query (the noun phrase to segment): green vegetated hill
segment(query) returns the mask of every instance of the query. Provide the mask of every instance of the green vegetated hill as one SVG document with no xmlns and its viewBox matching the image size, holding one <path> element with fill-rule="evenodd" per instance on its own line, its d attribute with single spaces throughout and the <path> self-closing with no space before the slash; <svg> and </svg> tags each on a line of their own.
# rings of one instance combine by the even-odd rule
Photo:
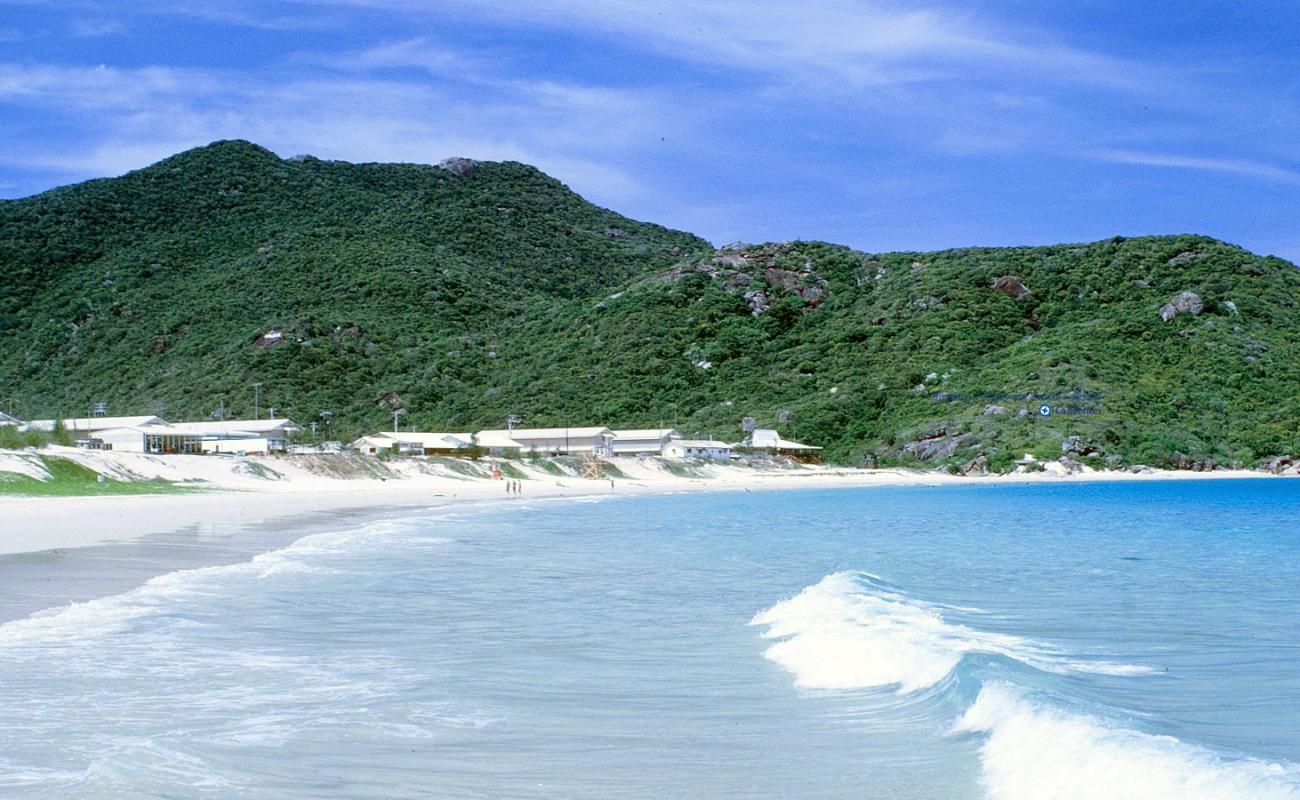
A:
<svg viewBox="0 0 1300 800">
<path fill-rule="evenodd" d="M 28 415 L 80 412 L 101 399 L 116 413 L 155 413 L 174 419 L 207 415 L 221 402 L 236 414 L 252 413 L 252 381 L 263 382 L 263 404 L 304 422 L 328 408 L 343 435 L 382 428 L 394 407 L 408 410 L 403 425 L 450 431 L 502 426 L 506 413 L 521 413 L 529 424 L 674 425 L 685 432 L 738 440 L 742 417 L 826 447 L 830 461 L 963 465 L 982 454 L 998 470 L 1027 452 L 1100 464 L 1247 465 L 1300 451 L 1300 272 L 1290 263 L 1198 236 L 1153 237 L 1034 248 L 976 248 L 930 253 L 868 254 L 814 241 L 715 248 L 695 236 L 629 220 L 585 202 L 558 182 L 523 164 L 456 162 L 440 167 L 285 160 L 246 142 L 222 142 L 176 156 L 142 171 L 0 204 L 0 397 L 14 395 Z"/>
</svg>

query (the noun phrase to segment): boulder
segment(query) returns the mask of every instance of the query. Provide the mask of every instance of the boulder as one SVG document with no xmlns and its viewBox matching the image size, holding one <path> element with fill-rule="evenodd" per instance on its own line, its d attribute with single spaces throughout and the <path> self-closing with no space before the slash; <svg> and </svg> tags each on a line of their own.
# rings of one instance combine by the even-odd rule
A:
<svg viewBox="0 0 1300 800">
<path fill-rule="evenodd" d="M 903 446 L 903 451 L 922 461 L 947 458 L 952 456 L 961 446 L 975 443 L 976 438 L 974 434 L 965 433 L 952 436 L 944 436 L 913 441 Z"/>
<path fill-rule="evenodd" d="M 472 159 L 461 157 L 453 157 L 445 159 L 438 164 L 438 167 L 460 177 L 465 178 L 471 177 L 477 170 L 480 163 Z"/>
<path fill-rule="evenodd" d="M 1019 277 L 1007 275 L 994 278 L 990 287 L 993 291 L 1001 293 L 1015 299 L 1022 299 L 1029 296 L 1031 292 Z"/>
<path fill-rule="evenodd" d="M 1059 460 L 1066 474 L 1081 474 L 1084 470 L 1084 465 L 1080 462 L 1063 455 Z"/>
<path fill-rule="evenodd" d="M 1204 261 L 1210 257 L 1208 253 L 1189 251 L 1184 251 L 1167 260 L 1166 263 L 1171 266 L 1182 266 Z"/>
<path fill-rule="evenodd" d="M 996 405 L 987 405 L 981 415 L 988 416 L 998 416 L 1007 415 L 1011 413 L 1008 408 Z"/>
<path fill-rule="evenodd" d="M 743 297 L 751 308 L 751 312 L 753 316 L 759 316 L 769 308 L 769 303 L 767 295 L 763 292 L 759 291 L 750 291 L 744 293 Z"/>
<path fill-rule="evenodd" d="M 987 476 L 989 473 L 987 456 L 980 454 L 968 462 L 959 469 L 959 474 L 963 476 Z"/>
<path fill-rule="evenodd" d="M 1194 464 L 1193 460 L 1185 454 L 1176 450 L 1170 459 L 1171 469 L 1186 470 L 1191 469 Z"/>
<path fill-rule="evenodd" d="M 1263 469 L 1274 474 L 1282 474 L 1289 468 L 1293 466 L 1293 460 L 1291 456 L 1279 456 L 1268 460 L 1262 466 Z"/>
<path fill-rule="evenodd" d="M 1163 322 L 1169 322 L 1181 313 L 1187 313 L 1195 316 L 1200 314 L 1204 308 L 1204 304 L 1199 295 L 1190 291 L 1182 291 L 1177 294 L 1164 306 L 1160 310 L 1160 316 Z"/>
<path fill-rule="evenodd" d="M 1088 455 L 1098 452 L 1096 448 L 1083 442 L 1080 437 L 1076 435 L 1064 437 L 1061 446 L 1062 453 L 1067 454 Z"/>
<path fill-rule="evenodd" d="M 1137 465 L 1133 465 L 1128 468 L 1128 472 L 1136 474 L 1144 474 L 1151 473 L 1154 471 L 1150 466 L 1139 464 Z"/>
</svg>

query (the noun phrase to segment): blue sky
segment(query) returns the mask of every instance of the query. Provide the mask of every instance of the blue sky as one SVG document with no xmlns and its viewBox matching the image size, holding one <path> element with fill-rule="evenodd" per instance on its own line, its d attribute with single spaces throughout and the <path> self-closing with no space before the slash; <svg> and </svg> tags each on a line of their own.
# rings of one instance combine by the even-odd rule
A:
<svg viewBox="0 0 1300 800">
<path fill-rule="evenodd" d="M 1300 10 L 1294 1 L 1143 3 L 1113 0 L 993 0 L 977 3 L 648 0 L 399 0 L 135 2 L 0 0 L 0 197 L 17 197 L 90 177 L 115 175 L 218 138 L 248 138 L 287 156 L 303 153 L 346 160 L 435 162 L 452 155 L 531 162 L 598 203 L 629 215 L 698 233 L 715 242 L 822 238 L 870 251 L 1093 240 L 1113 236 L 1193 231 L 1300 262 Z"/>
</svg>

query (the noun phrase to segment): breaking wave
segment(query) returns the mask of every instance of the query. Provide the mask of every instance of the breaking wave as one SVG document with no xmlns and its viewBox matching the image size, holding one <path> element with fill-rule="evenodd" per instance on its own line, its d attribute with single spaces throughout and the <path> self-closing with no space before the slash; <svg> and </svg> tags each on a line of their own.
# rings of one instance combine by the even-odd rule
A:
<svg viewBox="0 0 1300 800">
<path fill-rule="evenodd" d="M 980 748 L 981 784 L 989 800 L 1138 800 L 1300 800 L 1300 765 L 1228 757 L 1174 738 L 1141 732 L 1125 725 L 1034 698 L 1030 690 L 1015 683 L 998 681 L 979 686 L 974 702 L 960 712 L 949 733 L 982 737 Z M 916 600 L 867 573 L 837 572 L 753 617 L 751 625 L 767 627 L 762 636 L 777 640 L 764 655 L 793 675 L 797 686 L 815 689 L 893 688 L 899 695 L 946 687 L 967 656 L 1002 657 L 1032 669 L 1059 674 L 1084 672 L 1136 677 L 1154 672 L 1151 667 L 1082 659 L 1048 643 L 959 624 L 945 617 L 967 609 Z"/>
<path fill-rule="evenodd" d="M 818 583 L 756 615 L 750 624 L 767 627 L 763 637 L 780 640 L 768 648 L 765 656 L 794 675 L 797 686 L 830 690 L 895 686 L 903 694 L 938 685 L 958 667 L 964 657 L 974 654 L 1002 656 L 1044 671 L 1057 673 L 1080 672 L 1122 675 L 1152 673 L 1151 667 L 1065 657 L 1054 645 L 1006 634 L 979 630 L 944 619 L 946 613 L 970 610 L 915 600 L 894 589 L 873 575 L 857 572 L 842 572 L 829 575 Z"/>
<path fill-rule="evenodd" d="M 1013 685 L 998 683 L 983 686 L 974 704 L 958 719 L 953 732 L 986 735 L 980 750 L 981 780 L 987 796 L 993 800 L 1115 800 L 1120 797 L 1148 800 L 1300 800 L 1300 766 L 1250 759 L 1231 759 L 1172 737 L 1139 732 L 1090 715 L 1068 712 L 1045 702 L 1036 701 Z"/>
</svg>

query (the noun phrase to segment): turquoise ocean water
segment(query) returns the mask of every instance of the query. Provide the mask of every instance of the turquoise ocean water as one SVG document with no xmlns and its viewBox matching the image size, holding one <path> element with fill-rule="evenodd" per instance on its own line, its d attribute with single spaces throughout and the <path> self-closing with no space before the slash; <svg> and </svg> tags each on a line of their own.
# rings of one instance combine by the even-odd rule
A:
<svg viewBox="0 0 1300 800">
<path fill-rule="evenodd" d="M 136 590 L 0 624 L 0 797 L 853 798 L 1060 800 L 1300 799 L 1300 481 L 1228 481 L 726 493 L 513 503 L 397 517 L 306 538 L 246 563 L 171 573 Z"/>
</svg>

